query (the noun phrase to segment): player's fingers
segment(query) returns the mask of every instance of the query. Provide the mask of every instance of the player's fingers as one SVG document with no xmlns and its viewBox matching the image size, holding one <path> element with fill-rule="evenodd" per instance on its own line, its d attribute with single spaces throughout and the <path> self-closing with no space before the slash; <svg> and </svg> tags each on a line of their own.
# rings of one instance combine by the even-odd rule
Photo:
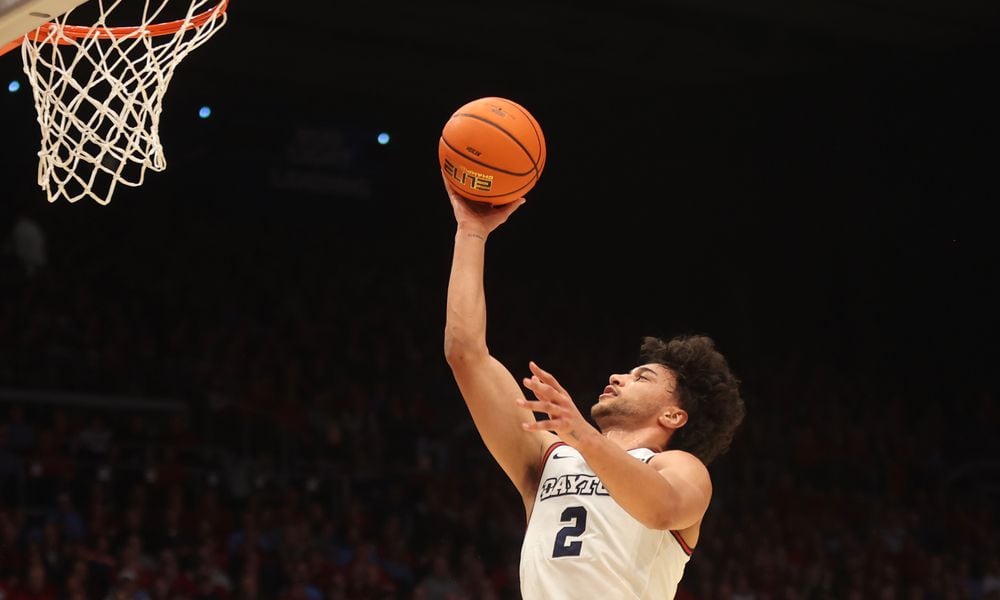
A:
<svg viewBox="0 0 1000 600">
<path fill-rule="evenodd" d="M 540 367 L 533 361 L 529 361 L 529 368 L 533 373 L 537 377 L 542 381 L 560 393 L 569 395 L 554 376 Z"/>
<path fill-rule="evenodd" d="M 524 378 L 523 382 L 526 387 L 535 393 L 536 397 L 543 398 L 550 400 L 554 400 L 558 398 L 559 391 L 544 382 L 536 376 L 532 376 L 531 378 Z"/>
<path fill-rule="evenodd" d="M 451 184 L 447 175 L 442 171 L 442 177 L 445 189 L 447 193 L 452 204 L 456 204 L 460 202 L 460 197 L 457 193 L 453 188 Z"/>
<path fill-rule="evenodd" d="M 572 400 L 564 394 L 560 394 L 558 391 L 544 383 L 537 382 L 532 390 L 535 394 L 537 398 L 546 400 L 553 408 L 557 408 L 561 411 L 565 411 L 568 406 L 572 404 Z"/>
<path fill-rule="evenodd" d="M 529 401 L 524 398 L 516 398 L 516 404 L 520 407 L 525 408 L 534 412 L 545 413 L 549 413 L 553 409 L 553 405 L 550 402 L 542 400 L 534 401 Z"/>
<path fill-rule="evenodd" d="M 553 420 L 541 420 L 539 421 L 522 423 L 522 428 L 527 431 L 557 431 L 558 429 L 557 422 Z"/>
<path fill-rule="evenodd" d="M 504 219 L 508 217 L 522 205 L 526 202 L 525 198 L 519 198 L 515 200 L 505 204 L 495 206 L 494 208 L 499 212 L 504 215 Z"/>
</svg>

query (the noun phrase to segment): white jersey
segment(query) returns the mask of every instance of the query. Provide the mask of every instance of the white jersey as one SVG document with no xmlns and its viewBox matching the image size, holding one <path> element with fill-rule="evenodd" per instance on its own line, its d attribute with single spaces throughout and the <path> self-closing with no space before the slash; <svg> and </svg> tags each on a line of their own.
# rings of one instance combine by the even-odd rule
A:
<svg viewBox="0 0 1000 600">
<path fill-rule="evenodd" d="M 542 461 L 542 473 L 521 551 L 520 569 L 521 591 L 524 600 L 551 600 L 592 598 L 605 600 L 620 599 L 669 600 L 673 598 L 692 551 L 677 532 L 650 529 L 628 514 L 611 496 L 578 451 L 559 441 L 547 450 Z M 645 448 L 628 451 L 637 459 L 648 462 L 656 453 Z"/>
</svg>

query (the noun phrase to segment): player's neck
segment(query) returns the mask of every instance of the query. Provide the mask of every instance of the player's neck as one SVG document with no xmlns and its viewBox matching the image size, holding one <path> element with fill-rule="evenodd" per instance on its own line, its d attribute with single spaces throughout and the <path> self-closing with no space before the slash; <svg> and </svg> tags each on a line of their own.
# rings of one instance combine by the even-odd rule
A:
<svg viewBox="0 0 1000 600">
<path fill-rule="evenodd" d="M 610 428 L 601 432 L 605 437 L 624 450 L 630 450 L 638 448 L 648 448 L 658 452 L 665 449 L 667 440 L 663 439 L 663 430 L 657 427 L 646 427 L 648 428 L 632 429 Z"/>
</svg>

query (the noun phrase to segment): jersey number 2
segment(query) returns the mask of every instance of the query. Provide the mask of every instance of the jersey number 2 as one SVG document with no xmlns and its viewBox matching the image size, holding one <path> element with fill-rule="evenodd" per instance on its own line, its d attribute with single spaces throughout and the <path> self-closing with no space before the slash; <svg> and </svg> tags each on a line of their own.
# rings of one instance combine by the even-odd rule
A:
<svg viewBox="0 0 1000 600">
<path fill-rule="evenodd" d="M 566 526 L 559 530 L 556 536 L 552 558 L 570 556 L 580 556 L 582 547 L 582 541 L 567 541 L 567 537 L 577 537 L 583 534 L 586 528 L 587 518 L 587 512 L 585 508 L 580 506 L 573 506 L 565 509 L 561 516 L 561 523 L 572 522 L 572 524 Z"/>
</svg>

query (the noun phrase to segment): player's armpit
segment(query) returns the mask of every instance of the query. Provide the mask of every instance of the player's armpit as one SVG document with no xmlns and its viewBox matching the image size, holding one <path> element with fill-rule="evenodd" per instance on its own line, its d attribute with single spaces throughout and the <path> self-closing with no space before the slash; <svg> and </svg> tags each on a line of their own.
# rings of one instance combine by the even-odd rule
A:
<svg viewBox="0 0 1000 600">
<path fill-rule="evenodd" d="M 524 397 L 521 389 L 508 369 L 487 353 L 470 352 L 466 354 L 449 356 L 449 365 L 475 424 L 487 448 L 518 490 L 526 500 L 533 499 L 538 483 L 538 469 L 541 458 L 546 448 L 559 438 L 548 432 L 527 432 L 521 427 L 522 423 L 536 420 L 533 413 L 516 405 L 515 400 Z"/>
</svg>

